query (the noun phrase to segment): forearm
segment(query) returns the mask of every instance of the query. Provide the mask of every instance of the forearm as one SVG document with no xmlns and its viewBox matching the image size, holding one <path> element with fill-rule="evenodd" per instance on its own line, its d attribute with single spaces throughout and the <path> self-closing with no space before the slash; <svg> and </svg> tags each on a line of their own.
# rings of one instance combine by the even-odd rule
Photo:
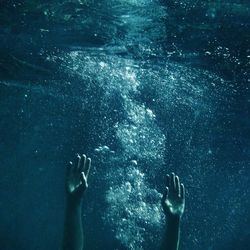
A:
<svg viewBox="0 0 250 250">
<path fill-rule="evenodd" d="M 83 235 L 83 230 L 81 217 L 82 211 L 81 206 L 81 202 L 77 203 L 67 201 L 65 215 L 64 229 L 63 250 L 83 250 L 83 240 L 84 242 Z"/>
<path fill-rule="evenodd" d="M 166 230 L 163 239 L 162 250 L 178 250 L 179 246 L 180 230 L 180 217 L 178 216 L 167 217 L 166 228 Z"/>
</svg>

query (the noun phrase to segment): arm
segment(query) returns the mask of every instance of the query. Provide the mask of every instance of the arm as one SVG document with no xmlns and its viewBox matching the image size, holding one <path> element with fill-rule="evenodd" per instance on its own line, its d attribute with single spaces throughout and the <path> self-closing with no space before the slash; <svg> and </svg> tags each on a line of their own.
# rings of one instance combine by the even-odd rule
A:
<svg viewBox="0 0 250 250">
<path fill-rule="evenodd" d="M 66 172 L 66 206 L 64 227 L 63 250 L 83 250 L 83 232 L 81 216 L 82 212 L 82 196 L 88 186 L 87 181 L 88 176 L 91 164 L 91 159 L 83 155 L 82 157 L 78 156 L 78 163 L 74 166 L 71 161 L 69 165 Z"/>
<path fill-rule="evenodd" d="M 184 211 L 185 203 L 185 192 L 184 185 L 180 184 L 179 177 L 172 173 L 171 176 L 167 175 L 167 182 L 165 194 L 163 196 L 162 201 L 162 205 L 163 209 L 166 219 L 167 226 L 166 227 L 166 231 L 163 239 L 162 250 L 178 250 L 179 246 L 180 230 L 180 225 L 181 217 Z"/>
</svg>

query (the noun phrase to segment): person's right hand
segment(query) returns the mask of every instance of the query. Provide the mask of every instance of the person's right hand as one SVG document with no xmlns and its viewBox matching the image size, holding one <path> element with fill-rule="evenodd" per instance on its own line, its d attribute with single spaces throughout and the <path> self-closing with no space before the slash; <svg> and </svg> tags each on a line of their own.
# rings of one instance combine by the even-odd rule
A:
<svg viewBox="0 0 250 250">
<path fill-rule="evenodd" d="M 174 217 L 176 216 L 181 217 L 184 211 L 185 203 L 185 192 L 184 185 L 181 183 L 180 185 L 179 177 L 177 176 L 173 173 L 171 173 L 171 176 L 167 175 L 166 191 L 165 192 L 162 198 L 162 205 L 164 212 L 167 217 Z"/>
</svg>

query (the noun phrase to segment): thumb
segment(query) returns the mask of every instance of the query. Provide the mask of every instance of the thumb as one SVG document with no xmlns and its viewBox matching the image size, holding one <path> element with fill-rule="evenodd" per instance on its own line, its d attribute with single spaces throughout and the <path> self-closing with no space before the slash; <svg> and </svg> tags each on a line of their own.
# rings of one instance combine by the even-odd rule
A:
<svg viewBox="0 0 250 250">
<path fill-rule="evenodd" d="M 84 172 L 81 172 L 81 184 L 80 185 L 83 190 L 84 190 L 88 187 L 87 180 L 86 176 L 85 176 Z"/>
</svg>

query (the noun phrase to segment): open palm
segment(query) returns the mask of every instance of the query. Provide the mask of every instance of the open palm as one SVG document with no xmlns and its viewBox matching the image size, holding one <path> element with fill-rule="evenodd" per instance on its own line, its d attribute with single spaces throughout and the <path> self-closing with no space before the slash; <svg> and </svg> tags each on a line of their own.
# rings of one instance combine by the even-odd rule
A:
<svg viewBox="0 0 250 250">
<path fill-rule="evenodd" d="M 185 192 L 184 185 L 180 184 L 179 177 L 177 176 L 173 173 L 171 173 L 170 177 L 168 174 L 167 179 L 166 190 L 163 196 L 162 201 L 162 205 L 164 212 L 166 216 L 182 216 L 183 212 L 184 212 L 185 202 Z"/>
<path fill-rule="evenodd" d="M 66 192 L 69 198 L 77 199 L 81 199 L 82 195 L 88 186 L 87 181 L 91 164 L 91 160 L 90 158 L 86 158 L 86 155 L 81 155 L 83 156 L 78 155 L 77 157 L 78 159 L 77 164 L 74 165 L 71 161 L 67 169 L 66 178 Z"/>
</svg>

